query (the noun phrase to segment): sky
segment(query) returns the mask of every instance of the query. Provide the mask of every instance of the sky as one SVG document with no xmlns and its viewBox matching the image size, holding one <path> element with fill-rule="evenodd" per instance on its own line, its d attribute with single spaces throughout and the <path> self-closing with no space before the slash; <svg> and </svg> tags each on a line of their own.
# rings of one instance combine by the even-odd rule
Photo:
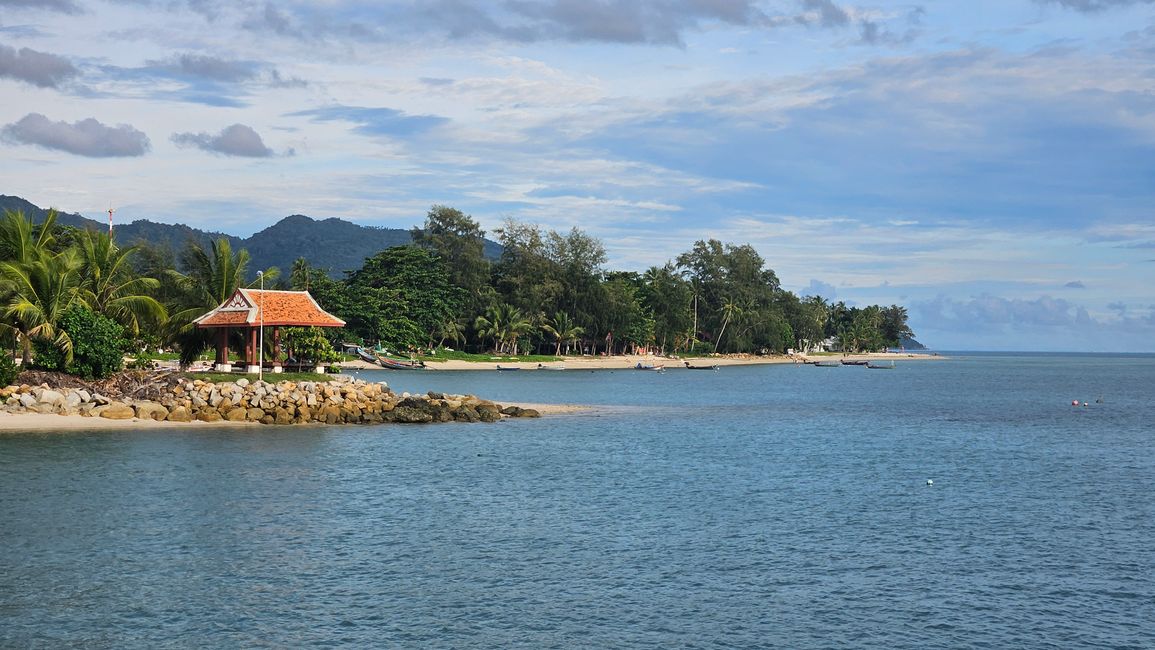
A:
<svg viewBox="0 0 1155 650">
<path fill-rule="evenodd" d="M 1155 352 L 1155 0 L 987 0 L 914 2 L 817 0 L 115 0 L 0 0 L 0 192 L 97 219 L 153 220 L 248 236 L 294 213 L 401 229 L 420 224 L 434 203 L 460 208 L 491 233 L 509 218 L 564 232 L 576 227 L 603 241 L 611 270 L 641 270 L 668 262 L 706 238 L 754 246 L 789 290 L 858 306 L 902 304 L 920 341 L 937 350 Z"/>
</svg>

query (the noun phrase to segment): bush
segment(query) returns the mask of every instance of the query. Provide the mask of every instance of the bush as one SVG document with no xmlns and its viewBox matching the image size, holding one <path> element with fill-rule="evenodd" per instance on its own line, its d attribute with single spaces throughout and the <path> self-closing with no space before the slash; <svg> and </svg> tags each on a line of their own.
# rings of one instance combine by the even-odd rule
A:
<svg viewBox="0 0 1155 650">
<path fill-rule="evenodd" d="M 88 379 L 105 378 L 121 370 L 123 366 L 123 354 L 127 345 L 122 327 L 111 319 L 79 306 L 69 308 L 57 324 L 72 340 L 73 352 L 71 363 L 67 362 L 64 352 L 48 341 L 40 340 L 35 342 L 35 365 L 51 370 L 62 371 Z"/>
<path fill-rule="evenodd" d="M 15 362 L 11 354 L 5 351 L 0 353 L 0 387 L 7 386 L 13 384 L 19 374 L 20 368 Z"/>
</svg>

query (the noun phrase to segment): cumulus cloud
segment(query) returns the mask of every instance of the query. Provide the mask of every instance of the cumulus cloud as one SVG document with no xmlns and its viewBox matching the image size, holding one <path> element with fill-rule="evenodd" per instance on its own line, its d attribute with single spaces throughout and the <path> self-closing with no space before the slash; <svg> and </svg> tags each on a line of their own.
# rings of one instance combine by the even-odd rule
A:
<svg viewBox="0 0 1155 650">
<path fill-rule="evenodd" d="M 0 78 L 12 78 L 41 87 L 56 87 L 69 78 L 77 75 L 78 71 L 68 59 L 57 55 L 24 48 L 19 50 L 0 44 Z"/>
<path fill-rule="evenodd" d="M 78 5 L 70 0 L 0 0 L 0 7 L 13 7 L 18 8 L 41 9 L 66 13 L 79 13 L 80 9 Z"/>
<path fill-rule="evenodd" d="M 144 133 L 124 123 L 113 127 L 105 125 L 92 117 L 71 124 L 63 121 L 53 122 L 40 113 L 30 113 L 17 122 L 6 125 L 0 132 L 4 140 L 14 143 L 34 145 L 89 157 L 128 157 L 144 155 L 150 149 L 150 141 Z"/>
<path fill-rule="evenodd" d="M 264 144 L 258 133 L 250 127 L 242 124 L 234 124 L 223 129 L 220 134 L 214 135 L 207 133 L 182 133 L 174 134 L 170 139 L 179 146 L 186 147 L 194 147 L 217 154 L 244 157 L 270 157 L 275 153 Z"/>
</svg>

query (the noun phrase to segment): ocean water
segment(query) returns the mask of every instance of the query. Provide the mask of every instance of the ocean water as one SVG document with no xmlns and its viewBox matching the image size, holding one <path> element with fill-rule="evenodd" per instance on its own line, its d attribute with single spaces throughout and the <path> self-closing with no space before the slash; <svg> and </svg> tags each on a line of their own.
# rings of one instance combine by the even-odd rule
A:
<svg viewBox="0 0 1155 650">
<path fill-rule="evenodd" d="M 951 360 L 899 362 L 895 370 L 774 366 L 724 368 L 717 372 L 361 372 L 401 390 L 467 392 L 512 402 L 564 402 L 597 406 L 583 413 L 492 424 L 170 430 L 0 435 L 0 647 L 167 648 L 210 647 L 585 648 L 1154 648 L 1155 628 L 1155 355 L 956 355 Z"/>
</svg>

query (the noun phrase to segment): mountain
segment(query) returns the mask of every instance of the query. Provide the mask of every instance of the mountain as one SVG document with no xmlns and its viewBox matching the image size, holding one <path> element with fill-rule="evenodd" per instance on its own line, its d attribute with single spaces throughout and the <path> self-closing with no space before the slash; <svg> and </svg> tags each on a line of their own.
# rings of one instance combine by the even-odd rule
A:
<svg viewBox="0 0 1155 650">
<path fill-rule="evenodd" d="M 277 266 L 285 277 L 298 257 L 303 257 L 315 268 L 327 269 L 332 278 L 343 278 L 344 272 L 359 269 L 366 259 L 388 248 L 409 244 L 412 240 L 409 230 L 363 226 L 337 218 L 318 220 L 296 213 L 246 239 L 217 232 L 205 231 L 180 224 L 164 224 L 141 219 L 128 224 L 115 224 L 117 242 L 134 243 L 140 241 L 176 252 L 184 248 L 190 240 L 207 247 L 213 241 L 223 237 L 229 240 L 234 249 L 246 249 L 251 257 L 250 272 L 255 276 L 256 270 Z M 0 210 L 20 211 L 37 222 L 42 221 L 47 211 L 19 197 L 0 195 Z M 75 214 L 58 212 L 58 224 L 87 229 L 105 229 L 107 224 Z M 485 239 L 484 250 L 486 257 L 494 259 L 500 256 L 501 246 L 495 242 Z"/>
</svg>

